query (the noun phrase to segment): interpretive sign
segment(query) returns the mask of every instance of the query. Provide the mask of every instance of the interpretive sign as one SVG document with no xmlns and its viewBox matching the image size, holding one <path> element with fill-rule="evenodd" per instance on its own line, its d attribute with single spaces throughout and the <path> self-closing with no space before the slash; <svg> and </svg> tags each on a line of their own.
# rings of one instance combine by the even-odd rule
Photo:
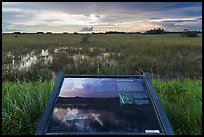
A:
<svg viewBox="0 0 204 137">
<path fill-rule="evenodd" d="M 121 134 L 126 135 L 131 134 L 145 134 L 174 134 L 171 126 L 157 94 L 152 84 L 151 79 L 148 73 L 144 73 L 143 75 L 72 75 L 66 75 L 62 73 L 59 73 L 58 78 L 55 85 L 36 132 L 36 135 L 47 134 L 47 135 L 74 134 Z"/>
</svg>

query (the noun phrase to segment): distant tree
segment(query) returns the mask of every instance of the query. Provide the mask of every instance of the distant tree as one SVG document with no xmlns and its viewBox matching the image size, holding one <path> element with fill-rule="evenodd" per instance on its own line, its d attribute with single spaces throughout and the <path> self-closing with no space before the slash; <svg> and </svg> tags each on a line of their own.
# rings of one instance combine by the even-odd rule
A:
<svg viewBox="0 0 204 137">
<path fill-rule="evenodd" d="M 78 34 L 76 31 L 72 34 Z"/>
<path fill-rule="evenodd" d="M 89 43 L 89 39 L 90 35 L 89 34 L 85 34 L 84 37 L 83 37 L 81 42 L 84 43 Z"/>
<path fill-rule="evenodd" d="M 36 32 L 36 34 L 44 34 L 44 32 Z"/>
<path fill-rule="evenodd" d="M 154 29 L 156 28 L 148 30 L 147 29 L 146 34 L 163 34 L 167 32 L 162 28 Z"/>
<path fill-rule="evenodd" d="M 46 34 L 52 34 L 52 32 L 46 32 Z"/>
<path fill-rule="evenodd" d="M 14 32 L 11 34 L 21 34 L 21 32 Z"/>
<path fill-rule="evenodd" d="M 63 32 L 63 34 L 69 34 L 67 32 Z"/>
<path fill-rule="evenodd" d="M 125 32 L 113 31 L 107 31 L 106 34 L 125 34 Z"/>
<path fill-rule="evenodd" d="M 188 31 L 187 29 L 183 29 L 185 30 L 181 33 L 181 36 L 186 37 L 198 37 L 198 33 L 195 31 Z"/>
</svg>

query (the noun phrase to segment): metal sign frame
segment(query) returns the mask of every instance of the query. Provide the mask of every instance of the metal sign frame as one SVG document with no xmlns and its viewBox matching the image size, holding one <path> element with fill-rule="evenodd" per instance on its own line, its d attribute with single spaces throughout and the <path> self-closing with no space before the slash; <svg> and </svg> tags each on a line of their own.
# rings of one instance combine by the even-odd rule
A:
<svg viewBox="0 0 204 137">
<path fill-rule="evenodd" d="M 147 73 L 142 74 L 144 75 L 69 75 L 62 73 L 64 72 L 59 72 L 54 86 L 50 96 L 47 104 L 45 108 L 42 116 L 36 131 L 35 134 L 36 135 L 49 135 L 51 134 L 46 132 L 56 103 L 58 96 L 60 92 L 61 87 L 65 78 L 71 77 L 78 78 L 143 78 L 148 89 L 153 106 L 159 121 L 160 125 L 164 131 L 165 136 L 166 135 L 174 135 L 174 133 L 169 121 L 169 120 L 163 108 L 155 89 L 152 83 L 150 75 Z M 75 135 L 82 135 L 80 134 L 87 135 L 99 135 L 97 134 L 104 135 L 146 135 L 153 134 L 155 135 L 155 133 L 147 133 L 129 132 L 131 133 L 123 132 L 75 132 L 77 133 L 69 132 L 65 132 L 61 133 L 52 133 L 52 135 L 70 134 Z M 157 133 L 156 134 L 160 135 L 164 135 L 160 133 Z"/>
</svg>

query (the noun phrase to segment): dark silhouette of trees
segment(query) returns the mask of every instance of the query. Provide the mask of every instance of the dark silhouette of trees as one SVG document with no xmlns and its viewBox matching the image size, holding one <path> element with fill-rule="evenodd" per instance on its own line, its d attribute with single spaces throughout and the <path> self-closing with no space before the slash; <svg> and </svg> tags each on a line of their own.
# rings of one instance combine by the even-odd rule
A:
<svg viewBox="0 0 204 137">
<path fill-rule="evenodd" d="M 37 32 L 34 34 L 44 34 L 44 32 Z"/>
<path fill-rule="evenodd" d="M 107 31 L 106 34 L 125 34 L 125 32 L 113 31 Z"/>
<path fill-rule="evenodd" d="M 147 29 L 146 34 L 163 34 L 167 32 L 162 28 L 154 29 L 156 28 L 148 30 Z"/>
<path fill-rule="evenodd" d="M 11 34 L 23 34 L 20 32 L 14 32 Z"/>
<path fill-rule="evenodd" d="M 46 34 L 52 34 L 52 32 L 46 32 Z"/>
</svg>

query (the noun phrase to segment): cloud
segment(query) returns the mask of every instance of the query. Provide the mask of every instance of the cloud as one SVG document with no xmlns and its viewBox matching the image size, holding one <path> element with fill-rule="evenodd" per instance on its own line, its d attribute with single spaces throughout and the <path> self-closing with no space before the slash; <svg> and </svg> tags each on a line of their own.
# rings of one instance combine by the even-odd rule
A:
<svg viewBox="0 0 204 137">
<path fill-rule="evenodd" d="M 5 32 L 13 32 L 17 31 L 21 32 L 25 31 L 24 32 L 27 30 L 15 29 L 6 29 Z"/>
<path fill-rule="evenodd" d="M 84 27 L 80 30 L 81 32 L 86 31 L 94 31 L 93 27 Z"/>
<path fill-rule="evenodd" d="M 23 26 L 27 29 L 41 31 L 38 29 L 44 30 L 49 29 L 50 31 L 55 30 L 59 30 L 68 29 L 74 31 L 78 30 L 84 26 L 93 26 L 97 30 L 101 29 L 106 30 L 114 29 L 117 30 L 125 29 L 134 31 L 137 30 L 141 30 L 139 26 L 145 27 L 146 25 L 147 28 L 151 27 L 165 25 L 163 24 L 167 23 L 167 27 L 170 23 L 178 24 L 179 23 L 191 23 L 193 26 L 193 22 L 202 22 L 202 2 L 152 2 L 148 3 L 138 2 L 96 2 L 58 2 L 16 2 L 17 3 L 10 2 L 2 2 L 2 24 L 8 23 L 15 24 L 15 28 L 22 28 Z M 173 30 L 175 26 L 172 25 L 172 28 L 169 27 L 170 30 Z M 197 20 L 199 19 L 193 20 L 199 16 L 200 21 Z M 2 27 L 5 28 L 4 24 Z"/>
<path fill-rule="evenodd" d="M 14 24 L 4 23 L 6 24 L 2 24 L 2 31 L 7 32 L 21 31 L 27 31 L 24 29 L 16 28 L 16 25 Z"/>
<path fill-rule="evenodd" d="M 202 23 L 193 23 L 195 24 L 189 23 L 182 23 L 178 24 L 172 23 L 166 23 L 162 25 L 163 27 L 164 28 L 168 30 L 175 31 L 184 31 L 182 30 L 187 29 L 193 31 L 195 30 L 200 31 L 202 30 Z"/>
<path fill-rule="evenodd" d="M 148 20 L 146 21 L 153 22 L 161 22 L 166 23 L 171 22 L 173 23 L 176 22 L 174 23 L 179 22 L 197 22 L 203 18 L 201 17 L 195 17 L 193 18 L 151 18 Z"/>
<path fill-rule="evenodd" d="M 151 18 L 148 20 L 157 20 L 162 18 Z"/>
<path fill-rule="evenodd" d="M 11 25 L 10 25 L 8 29 L 10 30 L 11 29 L 16 25 L 13 24 Z"/>
<path fill-rule="evenodd" d="M 143 13 L 167 11 L 171 10 L 172 11 L 176 9 L 183 10 L 181 9 L 190 8 L 201 7 L 201 3 L 197 2 L 22 2 L 14 3 L 13 6 L 10 2 L 9 6 L 7 2 L 3 2 L 2 7 L 5 8 L 14 8 L 18 7 L 18 8 L 26 10 L 26 11 L 34 9 L 38 11 L 50 11 L 57 12 L 55 11 L 63 12 L 71 14 L 81 14 L 82 12 L 85 14 L 90 14 L 94 13 L 101 14 L 127 14 L 139 14 Z"/>
<path fill-rule="evenodd" d="M 202 19 L 201 21 L 200 17 L 195 17 L 197 18 L 189 18 L 173 19 L 163 19 L 157 20 L 151 23 L 158 24 L 159 24 L 163 27 L 161 28 L 165 28 L 165 30 L 172 31 L 183 31 L 184 29 L 193 30 L 201 31 L 202 29 Z"/>
<path fill-rule="evenodd" d="M 24 10 L 17 8 L 2 8 L 2 12 L 5 13 L 16 13 L 20 12 L 20 13 L 24 12 Z"/>
</svg>

